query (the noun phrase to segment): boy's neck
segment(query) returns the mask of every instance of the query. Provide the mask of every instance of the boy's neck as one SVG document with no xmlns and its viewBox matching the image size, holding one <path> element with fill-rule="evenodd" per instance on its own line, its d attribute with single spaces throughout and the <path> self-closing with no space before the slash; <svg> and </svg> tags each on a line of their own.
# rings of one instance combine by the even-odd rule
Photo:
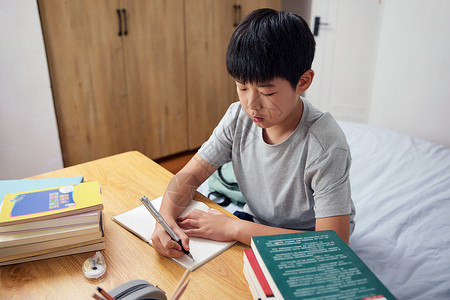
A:
<svg viewBox="0 0 450 300">
<path fill-rule="evenodd" d="M 281 124 L 276 125 L 269 128 L 263 129 L 263 138 L 266 143 L 272 145 L 280 144 L 288 138 L 297 127 L 300 122 L 303 113 L 304 107 L 303 101 L 299 98 L 292 112 L 286 120 Z"/>
</svg>

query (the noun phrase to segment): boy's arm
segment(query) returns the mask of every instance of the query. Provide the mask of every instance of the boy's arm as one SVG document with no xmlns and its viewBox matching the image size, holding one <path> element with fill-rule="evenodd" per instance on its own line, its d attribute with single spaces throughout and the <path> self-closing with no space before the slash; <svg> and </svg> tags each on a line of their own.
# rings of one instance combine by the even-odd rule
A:
<svg viewBox="0 0 450 300">
<path fill-rule="evenodd" d="M 350 235 L 350 215 L 340 215 L 342 216 L 337 216 L 321 218 L 316 218 L 316 231 L 333 230 L 348 244 Z"/>
<path fill-rule="evenodd" d="M 179 227 L 176 222 L 177 218 L 192 199 L 196 190 L 218 167 L 212 165 L 203 160 L 198 153 L 171 179 L 164 194 L 160 210 L 160 213 L 168 224 L 180 238 L 185 249 L 189 251 L 189 239 L 185 233 Z M 152 236 L 152 245 L 162 255 L 173 257 L 179 257 L 184 255 L 179 245 L 174 241 L 170 237 L 158 223 Z"/>
<path fill-rule="evenodd" d="M 235 233 L 238 240 L 250 246 L 251 238 L 253 236 L 271 235 L 278 234 L 291 233 L 296 232 L 300 232 L 299 230 L 295 230 L 273 227 L 251 222 L 247 222 L 243 221 L 240 225 Z M 344 215 L 342 216 L 336 216 L 324 218 L 316 218 L 316 231 L 334 230 L 347 244 L 349 240 L 350 224 L 350 219 L 349 215 Z"/>
<path fill-rule="evenodd" d="M 273 227 L 248 221 L 232 218 L 216 211 L 202 212 L 204 211 L 195 210 L 188 214 L 179 224 L 185 229 L 185 233 L 191 236 L 199 237 L 222 241 L 227 241 L 236 240 L 248 245 L 250 245 L 252 236 L 259 236 L 300 232 L 299 230 L 295 230 Z M 329 230 L 335 230 L 343 240 L 348 243 L 350 227 L 350 218 L 348 214 L 342 216 L 338 216 L 316 219 L 316 231 Z"/>
</svg>

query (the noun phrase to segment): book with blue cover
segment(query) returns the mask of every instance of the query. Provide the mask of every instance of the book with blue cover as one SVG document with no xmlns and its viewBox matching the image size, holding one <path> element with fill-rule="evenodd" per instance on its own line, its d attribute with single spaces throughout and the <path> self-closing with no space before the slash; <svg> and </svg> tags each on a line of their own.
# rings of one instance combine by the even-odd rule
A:
<svg viewBox="0 0 450 300">
<path fill-rule="evenodd" d="M 74 177 L 47 178 L 31 179 L 7 180 L 0 180 L 0 206 L 6 194 L 16 193 L 42 189 L 55 187 L 67 185 L 76 184 L 83 182 L 84 178 L 83 176 L 78 176 Z"/>
</svg>

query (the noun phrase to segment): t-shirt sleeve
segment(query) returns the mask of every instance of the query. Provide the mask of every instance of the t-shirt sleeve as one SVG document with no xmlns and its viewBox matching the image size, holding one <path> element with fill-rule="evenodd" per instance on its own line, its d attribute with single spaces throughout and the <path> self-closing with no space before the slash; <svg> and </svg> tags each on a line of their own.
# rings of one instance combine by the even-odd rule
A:
<svg viewBox="0 0 450 300">
<path fill-rule="evenodd" d="M 227 162 L 231 161 L 233 141 L 237 118 L 239 115 L 240 105 L 237 101 L 236 103 L 231 104 L 227 111 L 215 129 L 210 137 L 201 147 L 198 152 L 201 157 L 207 162 L 216 166 L 221 166 Z"/>
<path fill-rule="evenodd" d="M 349 178 L 349 174 L 351 163 L 351 157 L 349 149 L 334 148 L 328 151 L 316 159 L 307 169 L 307 174 L 313 191 L 314 203 L 314 209 L 316 218 L 328 217 L 342 215 L 346 215 L 351 213 L 351 191 Z"/>
</svg>

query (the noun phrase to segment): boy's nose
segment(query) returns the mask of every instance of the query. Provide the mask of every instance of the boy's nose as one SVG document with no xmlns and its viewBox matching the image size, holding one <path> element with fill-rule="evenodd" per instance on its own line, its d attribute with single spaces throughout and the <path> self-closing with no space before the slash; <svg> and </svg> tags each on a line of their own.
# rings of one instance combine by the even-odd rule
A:
<svg viewBox="0 0 450 300">
<path fill-rule="evenodd" d="M 263 108 L 263 105 L 260 93 L 258 92 L 251 92 L 253 93 L 249 93 L 248 106 L 248 108 L 255 110 L 259 110 Z"/>
</svg>

